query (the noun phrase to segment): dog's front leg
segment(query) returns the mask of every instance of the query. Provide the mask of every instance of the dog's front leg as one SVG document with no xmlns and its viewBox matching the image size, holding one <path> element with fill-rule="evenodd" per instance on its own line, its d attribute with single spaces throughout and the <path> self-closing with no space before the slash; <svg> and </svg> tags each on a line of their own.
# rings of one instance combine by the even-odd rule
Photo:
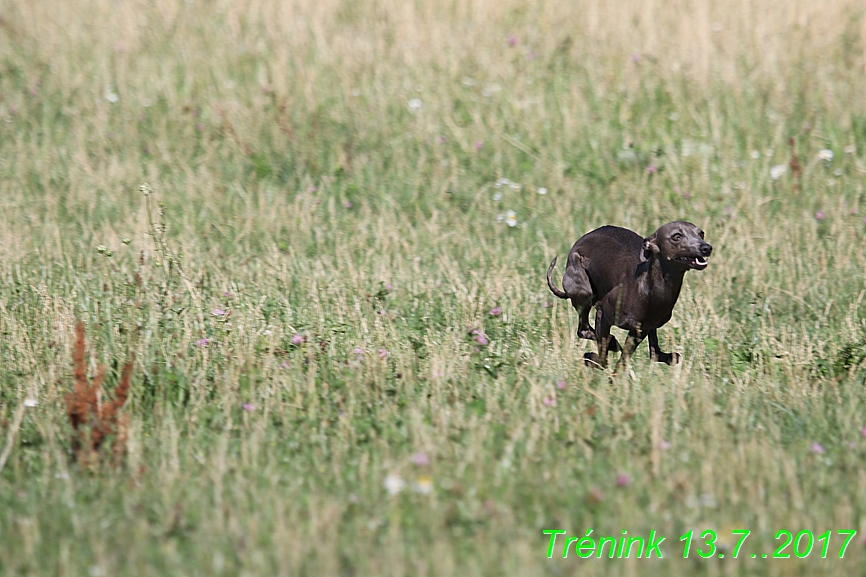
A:
<svg viewBox="0 0 866 577">
<path fill-rule="evenodd" d="M 679 353 L 665 353 L 660 348 L 656 328 L 648 332 L 651 358 L 656 361 L 670 365 L 675 365 L 680 363 L 682 358 Z"/>
<path fill-rule="evenodd" d="M 630 330 L 624 345 L 622 347 L 622 354 L 614 370 L 615 374 L 622 368 L 624 369 L 627 365 L 630 357 L 638 346 L 642 341 L 644 337 L 634 330 Z"/>
</svg>

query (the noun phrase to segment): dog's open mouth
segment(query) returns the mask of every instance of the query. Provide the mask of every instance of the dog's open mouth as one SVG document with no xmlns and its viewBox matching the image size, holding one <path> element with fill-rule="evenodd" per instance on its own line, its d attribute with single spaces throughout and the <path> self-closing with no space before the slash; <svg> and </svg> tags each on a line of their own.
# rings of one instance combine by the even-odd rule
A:
<svg viewBox="0 0 866 577">
<path fill-rule="evenodd" d="M 698 256 L 680 256 L 675 259 L 685 264 L 694 269 L 701 270 L 705 269 L 708 265 L 706 258 Z"/>
</svg>

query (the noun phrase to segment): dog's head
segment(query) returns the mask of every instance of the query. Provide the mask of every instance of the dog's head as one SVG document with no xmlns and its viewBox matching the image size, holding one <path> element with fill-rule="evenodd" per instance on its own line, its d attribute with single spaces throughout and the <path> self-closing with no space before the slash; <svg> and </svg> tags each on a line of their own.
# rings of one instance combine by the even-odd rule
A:
<svg viewBox="0 0 866 577">
<path fill-rule="evenodd" d="M 641 259 L 645 261 L 657 258 L 683 270 L 695 269 L 702 270 L 708 266 L 707 259 L 712 253 L 712 246 L 704 241 L 704 232 L 694 224 L 684 221 L 674 221 L 661 226 L 655 233 L 644 239 Z"/>
</svg>

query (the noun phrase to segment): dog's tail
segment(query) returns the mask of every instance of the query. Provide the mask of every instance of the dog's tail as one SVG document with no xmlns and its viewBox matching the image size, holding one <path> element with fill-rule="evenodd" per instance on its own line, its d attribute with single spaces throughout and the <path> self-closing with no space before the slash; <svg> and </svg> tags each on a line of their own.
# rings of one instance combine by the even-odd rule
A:
<svg viewBox="0 0 866 577">
<path fill-rule="evenodd" d="M 547 274 L 547 280 L 548 286 L 551 292 L 556 296 L 561 299 L 566 299 L 571 298 L 564 291 L 554 286 L 552 279 L 552 274 L 555 266 L 557 262 L 557 257 L 554 257 L 548 269 Z"/>
</svg>

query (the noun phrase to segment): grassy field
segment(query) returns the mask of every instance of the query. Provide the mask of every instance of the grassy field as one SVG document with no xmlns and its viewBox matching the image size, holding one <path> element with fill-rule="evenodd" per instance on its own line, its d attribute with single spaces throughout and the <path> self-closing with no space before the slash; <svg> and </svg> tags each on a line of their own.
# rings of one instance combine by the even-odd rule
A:
<svg viewBox="0 0 866 577">
<path fill-rule="evenodd" d="M 573 0 L 232 0 L 6 0 L 0 3 L 0 441 L 0 575 L 122 576 L 127 575 L 418 575 L 863 575 L 866 540 L 866 285 L 866 11 L 861 2 L 798 0 Z M 673 318 L 660 332 L 663 348 L 684 354 L 676 368 L 651 364 L 645 343 L 622 375 L 590 370 L 580 361 L 591 344 L 576 337 L 577 315 L 545 287 L 546 265 L 585 232 L 607 223 L 647 234 L 674 218 L 698 223 L 716 249 L 707 270 L 689 273 Z M 65 396 L 72 390 L 75 325 L 85 323 L 89 376 L 106 367 L 101 405 L 113 397 L 123 365 L 135 354 L 130 393 L 115 443 L 126 452 L 78 458 Z M 547 529 L 581 537 L 592 528 L 592 537 L 661 534 L 663 560 L 562 557 L 562 536 L 549 559 Z M 796 559 L 797 534 L 832 531 L 826 560 L 819 540 L 805 559 Z M 783 529 L 795 536 L 786 559 L 760 558 L 784 545 Z M 709 528 L 719 534 L 713 559 L 698 534 Z M 738 529 L 752 530 L 738 558 L 731 559 Z M 843 529 L 858 531 L 840 560 Z M 696 530 L 688 560 L 679 536 Z"/>
</svg>

